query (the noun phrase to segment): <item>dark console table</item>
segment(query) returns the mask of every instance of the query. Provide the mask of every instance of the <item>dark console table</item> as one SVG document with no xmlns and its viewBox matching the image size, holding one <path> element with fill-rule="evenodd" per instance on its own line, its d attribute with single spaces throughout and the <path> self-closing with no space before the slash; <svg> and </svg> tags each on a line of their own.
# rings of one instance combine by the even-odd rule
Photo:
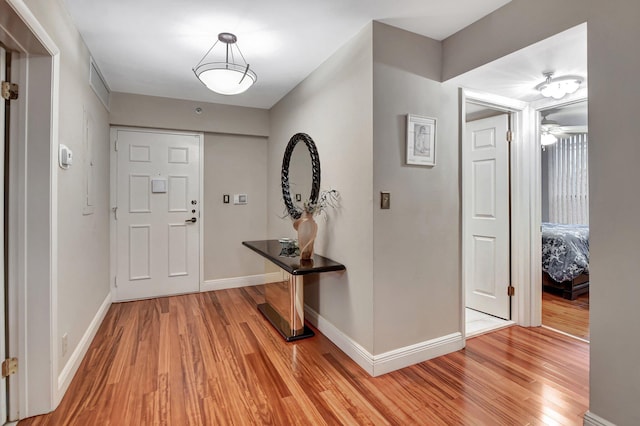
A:
<svg viewBox="0 0 640 426">
<path fill-rule="evenodd" d="M 277 283 L 268 283 L 265 287 L 265 303 L 258 305 L 259 310 L 280 333 L 286 341 L 292 341 L 314 336 L 313 331 L 304 324 L 304 302 L 303 275 L 346 270 L 345 266 L 325 257 L 315 254 L 312 259 L 303 260 L 298 256 L 293 257 L 282 255 L 281 245 L 278 240 L 261 240 L 259 241 L 246 241 L 241 243 L 270 261 L 286 272 L 290 278 L 286 281 Z"/>
</svg>

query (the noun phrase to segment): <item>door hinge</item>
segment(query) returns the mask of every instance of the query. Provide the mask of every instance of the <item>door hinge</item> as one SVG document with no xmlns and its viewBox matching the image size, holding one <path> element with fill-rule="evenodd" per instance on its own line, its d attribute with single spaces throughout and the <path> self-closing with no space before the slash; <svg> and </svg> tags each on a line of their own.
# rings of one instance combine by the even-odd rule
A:
<svg viewBox="0 0 640 426">
<path fill-rule="evenodd" d="M 114 142 L 114 149 L 117 153 L 119 146 L 117 138 Z"/>
<path fill-rule="evenodd" d="M 1 97 L 6 100 L 14 100 L 18 99 L 19 95 L 19 85 L 5 81 L 1 82 Z"/>
<path fill-rule="evenodd" d="M 2 363 L 2 377 L 5 378 L 9 376 L 10 375 L 17 373 L 18 367 L 18 359 L 16 358 L 6 358 Z"/>
<path fill-rule="evenodd" d="M 19 93 L 19 85 L 5 81 L 1 82 L 1 95 L 3 99 L 8 100 L 14 100 L 18 99 Z"/>
<path fill-rule="evenodd" d="M 114 213 L 114 219 L 117 220 L 118 220 L 118 207 L 116 206 L 117 207 L 113 207 L 112 209 Z"/>
<path fill-rule="evenodd" d="M 116 275 L 114 278 L 114 284 L 115 288 L 118 288 L 118 279 Z"/>
<path fill-rule="evenodd" d="M 508 296 L 514 296 L 515 294 L 515 288 L 513 286 L 509 285 L 507 289 Z"/>
<path fill-rule="evenodd" d="M 513 132 L 512 130 L 508 130 L 506 136 L 507 142 L 512 142 L 513 138 Z"/>
</svg>

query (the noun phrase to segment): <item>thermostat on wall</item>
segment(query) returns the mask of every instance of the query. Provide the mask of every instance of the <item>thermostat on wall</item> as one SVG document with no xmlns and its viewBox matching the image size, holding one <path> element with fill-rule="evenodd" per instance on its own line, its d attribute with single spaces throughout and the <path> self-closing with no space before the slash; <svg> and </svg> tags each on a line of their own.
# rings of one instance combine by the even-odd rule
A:
<svg viewBox="0 0 640 426">
<path fill-rule="evenodd" d="M 68 169 L 72 164 L 73 158 L 72 152 L 67 146 L 63 144 L 59 144 L 59 166 L 64 169 Z"/>
<path fill-rule="evenodd" d="M 237 205 L 242 205 L 247 204 L 248 200 L 247 198 L 247 194 L 234 194 L 234 204 Z"/>
</svg>

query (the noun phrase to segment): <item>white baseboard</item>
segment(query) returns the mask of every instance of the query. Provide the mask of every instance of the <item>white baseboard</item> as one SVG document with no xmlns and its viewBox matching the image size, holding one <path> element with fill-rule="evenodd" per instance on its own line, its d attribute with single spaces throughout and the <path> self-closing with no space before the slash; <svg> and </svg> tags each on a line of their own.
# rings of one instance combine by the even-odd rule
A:
<svg viewBox="0 0 640 426">
<path fill-rule="evenodd" d="M 443 355 L 462 349 L 464 345 L 464 341 L 460 332 L 454 333 L 434 339 L 391 351 L 378 355 L 373 355 L 356 342 L 346 335 L 308 306 L 305 305 L 305 318 L 367 372 L 372 376 L 378 376 Z"/>
<path fill-rule="evenodd" d="M 283 280 L 282 274 L 278 270 L 278 272 L 247 276 L 209 280 L 202 282 L 200 289 L 201 292 L 229 289 L 264 284 L 274 282 L 279 282 Z"/>
<path fill-rule="evenodd" d="M 311 323 L 331 341 L 370 375 L 374 376 L 373 356 L 364 348 L 341 331 L 331 323 L 322 317 L 314 310 L 305 304 L 305 319 Z"/>
<path fill-rule="evenodd" d="M 600 417 L 589 411 L 587 411 L 584 416 L 584 426 L 616 426 L 615 424 L 604 419 Z"/>
<path fill-rule="evenodd" d="M 464 345 L 462 333 L 458 332 L 415 344 L 374 356 L 374 376 L 381 375 L 434 358 L 462 349 Z"/>
<path fill-rule="evenodd" d="M 69 358 L 65 366 L 58 377 L 58 386 L 56 394 L 55 408 L 59 404 L 68 388 L 84 357 L 108 310 L 112 303 L 112 294 L 109 292 L 97 312 L 75 349 Z"/>
</svg>

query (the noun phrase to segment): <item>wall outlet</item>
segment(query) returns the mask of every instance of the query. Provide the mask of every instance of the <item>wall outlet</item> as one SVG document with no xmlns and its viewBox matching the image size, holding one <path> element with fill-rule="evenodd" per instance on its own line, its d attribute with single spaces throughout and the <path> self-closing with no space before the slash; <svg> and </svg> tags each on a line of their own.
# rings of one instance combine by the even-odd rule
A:
<svg viewBox="0 0 640 426">
<path fill-rule="evenodd" d="M 68 348 L 68 334 L 66 333 L 62 336 L 61 347 L 62 356 L 65 356 L 67 352 Z"/>
</svg>

